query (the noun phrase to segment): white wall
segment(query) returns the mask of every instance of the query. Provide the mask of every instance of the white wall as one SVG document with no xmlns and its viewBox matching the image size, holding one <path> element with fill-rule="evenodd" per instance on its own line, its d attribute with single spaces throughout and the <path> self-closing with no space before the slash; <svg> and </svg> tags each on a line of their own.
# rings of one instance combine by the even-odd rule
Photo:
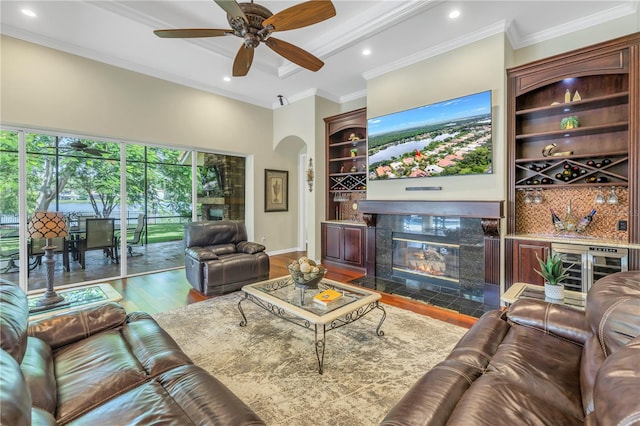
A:
<svg viewBox="0 0 640 426">
<path fill-rule="evenodd" d="M 492 132 L 493 146 L 493 174 L 485 175 L 437 177 L 374 181 L 369 181 L 367 188 L 367 199 L 390 200 L 400 199 L 411 200 L 501 200 L 505 198 L 506 163 L 505 125 L 505 38 L 503 34 L 498 34 L 457 49 L 372 79 L 367 82 L 367 116 L 370 118 L 488 90 L 492 90 L 492 102 L 493 124 Z M 405 188 L 413 186 L 442 186 L 442 191 L 406 191 Z"/>
<path fill-rule="evenodd" d="M 49 130 L 140 143 L 164 144 L 179 147 L 198 148 L 245 156 L 255 154 L 253 161 L 253 184 L 247 188 L 247 196 L 255 207 L 253 212 L 254 224 L 248 224 L 256 236 L 267 235 L 267 250 L 274 251 L 295 246 L 297 233 L 279 232 L 273 226 L 271 217 L 264 213 L 264 169 L 297 170 L 297 153 L 286 150 L 274 151 L 273 146 L 273 114 L 271 110 L 139 74 L 2 35 L 0 40 L 2 52 L 0 63 L 2 95 L 0 99 L 0 124 L 31 129 Z M 283 221 L 296 223 L 298 208 L 290 208 L 288 212 L 281 214 Z"/>
</svg>

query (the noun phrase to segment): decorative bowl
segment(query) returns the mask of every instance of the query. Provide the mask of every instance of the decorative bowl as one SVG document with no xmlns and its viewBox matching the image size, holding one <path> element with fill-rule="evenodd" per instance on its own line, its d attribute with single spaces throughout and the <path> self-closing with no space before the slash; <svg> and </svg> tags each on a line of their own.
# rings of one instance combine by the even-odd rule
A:
<svg viewBox="0 0 640 426">
<path fill-rule="evenodd" d="M 319 283 L 325 275 L 327 271 L 322 265 L 314 265 L 311 267 L 315 267 L 319 270 L 316 272 L 302 272 L 300 269 L 300 264 L 298 260 L 295 260 L 288 263 L 287 267 L 294 282 L 297 287 L 303 287 L 313 289 L 318 288 Z"/>
</svg>

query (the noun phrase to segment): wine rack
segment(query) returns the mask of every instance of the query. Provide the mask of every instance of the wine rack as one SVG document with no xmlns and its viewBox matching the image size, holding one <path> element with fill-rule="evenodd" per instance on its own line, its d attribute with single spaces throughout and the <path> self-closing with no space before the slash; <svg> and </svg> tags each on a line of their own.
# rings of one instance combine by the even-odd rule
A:
<svg viewBox="0 0 640 426">
<path fill-rule="evenodd" d="M 608 153 L 577 155 L 562 157 L 552 157 L 524 158 L 516 160 L 515 187 L 519 189 L 541 187 L 549 185 L 594 186 L 628 186 L 628 154 L 624 152 L 608 152 Z"/>
<path fill-rule="evenodd" d="M 366 191 L 366 173 L 348 173 L 343 174 L 330 174 L 330 184 L 329 191 L 332 192 L 357 191 Z"/>
</svg>

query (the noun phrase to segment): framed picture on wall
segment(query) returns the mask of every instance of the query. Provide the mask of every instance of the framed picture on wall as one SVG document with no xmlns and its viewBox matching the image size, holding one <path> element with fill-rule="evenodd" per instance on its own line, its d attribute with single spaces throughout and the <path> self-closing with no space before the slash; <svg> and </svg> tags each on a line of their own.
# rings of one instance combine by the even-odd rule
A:
<svg viewBox="0 0 640 426">
<path fill-rule="evenodd" d="M 273 170 L 265 169 L 265 212 L 269 212 L 288 211 L 288 171 Z"/>
</svg>

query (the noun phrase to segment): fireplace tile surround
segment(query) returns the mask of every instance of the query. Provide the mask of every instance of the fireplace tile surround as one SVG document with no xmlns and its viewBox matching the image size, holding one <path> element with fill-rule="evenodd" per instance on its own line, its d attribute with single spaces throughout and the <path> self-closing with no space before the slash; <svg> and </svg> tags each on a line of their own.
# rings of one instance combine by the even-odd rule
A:
<svg viewBox="0 0 640 426">
<path fill-rule="evenodd" d="M 367 225 L 367 248 L 366 252 L 367 276 L 354 280 L 354 284 L 414 299 L 476 317 L 499 306 L 499 264 L 500 258 L 499 221 L 503 216 L 503 202 L 453 201 L 383 201 L 363 200 L 360 204 L 360 210 Z M 436 277 L 414 276 L 393 270 L 393 234 L 402 236 L 416 235 L 418 239 L 459 245 L 459 277 L 457 283 L 440 280 Z"/>
</svg>

